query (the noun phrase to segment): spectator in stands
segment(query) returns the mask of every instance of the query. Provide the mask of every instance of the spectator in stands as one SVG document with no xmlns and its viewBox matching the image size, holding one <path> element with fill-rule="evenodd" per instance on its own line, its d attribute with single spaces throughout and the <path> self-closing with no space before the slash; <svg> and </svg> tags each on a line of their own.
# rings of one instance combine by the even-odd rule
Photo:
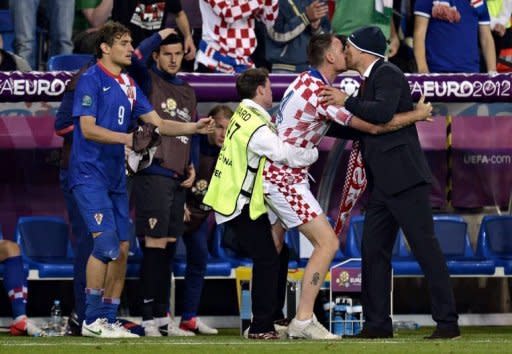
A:
<svg viewBox="0 0 512 354">
<path fill-rule="evenodd" d="M 274 25 L 268 28 L 266 38 L 265 48 L 267 61 L 272 64 L 272 72 L 279 72 L 284 73 L 289 72 L 296 73 L 305 71 L 308 67 L 306 51 L 309 40 L 313 34 L 317 34 L 330 31 L 330 25 L 327 17 L 328 7 L 325 3 L 318 0 L 279 0 L 279 13 Z"/>
<path fill-rule="evenodd" d="M 27 60 L 32 68 L 37 68 L 36 55 L 38 45 L 36 42 L 36 14 L 41 0 L 11 0 L 10 5 L 14 22 L 15 40 L 15 50 L 16 54 Z M 74 17 L 74 12 L 75 0 L 47 0 L 47 14 L 49 21 L 49 56 L 72 53 L 73 48 L 71 39 Z M 43 43 L 38 44 L 43 46 Z"/>
<path fill-rule="evenodd" d="M 183 135 L 178 137 L 163 137 L 162 142 L 157 148 L 151 165 L 136 174 L 134 178 L 134 187 L 136 211 L 136 225 L 137 235 L 144 236 L 144 254 L 141 271 L 141 280 L 143 292 L 142 317 L 146 336 L 161 336 L 160 327 L 170 336 L 179 336 L 194 335 L 189 331 L 181 330 L 168 315 L 171 280 L 171 271 L 169 265 L 173 260 L 176 249 L 176 239 L 184 234 L 184 209 L 187 189 L 191 188 L 195 179 L 195 169 L 191 159 L 191 137 Z M 180 69 L 184 54 L 184 38 L 172 29 L 166 28 L 141 42 L 135 53 L 132 72 L 138 67 L 138 72 L 133 75 L 162 119 L 180 122 L 193 122 L 197 120 L 195 92 L 191 86 L 176 76 Z M 149 68 L 145 65 L 150 58 Z"/>
<path fill-rule="evenodd" d="M 512 71 L 512 33 L 511 26 L 512 4 L 512 0 L 487 0 L 487 4 L 491 20 L 490 25 L 495 45 L 495 50 L 498 63 L 497 64 L 497 70 L 501 72 L 502 71 L 508 72 Z M 508 60 L 509 64 L 500 62 L 500 58 L 503 62 Z"/>
<path fill-rule="evenodd" d="M 190 61 L 195 57 L 196 49 L 194 45 L 190 29 L 188 18 L 185 12 L 182 8 L 180 0 L 167 0 L 163 1 L 155 0 L 114 0 L 112 15 L 112 19 L 121 23 L 128 27 L 132 33 L 133 43 L 134 47 L 138 46 L 140 42 L 156 32 L 164 28 L 167 14 L 172 12 L 176 17 L 176 23 L 178 28 L 185 37 L 185 58 Z"/>
<path fill-rule="evenodd" d="M 485 1 L 452 0 L 448 2 L 444 2 L 429 0 L 416 0 L 414 11 L 415 16 L 414 37 L 414 53 L 419 73 L 435 73 L 464 72 L 471 73 L 480 72 L 479 41 L 484 57 L 488 73 L 496 73 L 496 59 L 494 43 L 491 32 L 489 13 Z"/>
<path fill-rule="evenodd" d="M 0 34 L 0 71 L 31 71 L 31 67 L 26 60 L 19 56 L 9 52 L 3 49 L 3 40 Z"/>
<path fill-rule="evenodd" d="M 28 296 L 27 281 L 23 268 L 22 258 L 20 254 L 20 250 L 17 244 L 8 240 L 0 240 L 0 260 L 4 265 L 4 275 L 3 284 L 11 303 L 13 321 L 10 327 L 10 333 L 14 336 L 26 335 L 33 336 L 43 336 L 47 334 L 26 317 L 26 304 Z"/>
<path fill-rule="evenodd" d="M 96 33 L 99 28 L 105 23 L 111 15 L 113 4 L 113 0 L 76 0 L 75 13 L 75 18 L 73 32 L 74 53 L 93 54 L 95 49 Z"/>
<path fill-rule="evenodd" d="M 234 2 L 230 2 L 223 0 L 207 0 L 199 2 L 203 21 L 202 38 L 196 58 L 197 72 L 222 72 L 227 73 L 242 72 L 255 66 L 250 57 L 257 45 L 255 30 L 255 19 L 261 20 L 267 28 L 272 27 L 277 17 L 279 5 L 278 0 L 241 0 Z"/>
<path fill-rule="evenodd" d="M 187 253 L 187 264 L 184 285 L 183 308 L 180 325 L 181 329 L 203 334 L 218 334 L 217 330 L 207 326 L 197 316 L 208 258 L 208 236 L 212 232 L 207 219 L 210 214 L 211 208 L 203 203 L 204 196 L 208 188 L 209 182 L 213 173 L 216 161 L 224 140 L 227 127 L 233 112 L 227 105 L 217 105 L 207 114 L 215 120 L 215 131 L 205 136 L 193 136 L 193 148 L 197 150 L 196 157 L 196 180 L 192 188 L 187 190 L 187 199 L 185 213 L 185 231 L 183 237 Z"/>
<path fill-rule="evenodd" d="M 198 48 L 202 35 L 202 19 L 200 10 L 199 5 L 199 0 L 187 0 L 182 3 L 183 10 L 187 16 L 192 34 L 192 38 L 193 42 L 195 48 Z M 195 51 L 193 55 L 187 54 L 184 59 L 182 66 L 182 72 L 194 72 Z M 169 27 L 174 28 L 178 27 L 175 16 L 168 16 L 173 13 L 169 13 L 166 17 L 165 27 Z"/>
<path fill-rule="evenodd" d="M 393 0 L 336 0 L 335 10 L 331 22 L 333 32 L 346 37 L 358 28 L 368 25 L 375 25 L 380 28 L 389 42 L 388 57 L 393 57 L 398 51 L 400 45 L 400 41 L 398 35 L 392 16 L 393 4 Z"/>
</svg>

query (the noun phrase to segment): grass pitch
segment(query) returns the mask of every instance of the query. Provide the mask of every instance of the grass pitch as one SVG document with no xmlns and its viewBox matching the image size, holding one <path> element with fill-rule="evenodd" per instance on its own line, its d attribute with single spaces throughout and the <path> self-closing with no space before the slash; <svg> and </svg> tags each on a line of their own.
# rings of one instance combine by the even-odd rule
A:
<svg viewBox="0 0 512 354">
<path fill-rule="evenodd" d="M 401 330 L 395 333 L 395 338 L 384 340 L 367 340 L 345 339 L 336 342 L 318 341 L 286 340 L 269 342 L 245 340 L 239 337 L 238 330 L 221 330 L 221 334 L 214 336 L 144 338 L 119 340 L 76 337 L 12 337 L 6 334 L 0 334 L 0 354 L 29 353 L 118 353 L 122 354 L 137 353 L 237 353 L 310 353 L 325 352 L 355 354 L 390 353 L 418 354 L 423 353 L 482 353 L 486 354 L 497 353 L 512 353 L 512 327 L 462 327 L 462 338 L 448 341 L 428 341 L 422 338 L 431 333 L 433 328 L 422 328 L 418 330 Z"/>
</svg>

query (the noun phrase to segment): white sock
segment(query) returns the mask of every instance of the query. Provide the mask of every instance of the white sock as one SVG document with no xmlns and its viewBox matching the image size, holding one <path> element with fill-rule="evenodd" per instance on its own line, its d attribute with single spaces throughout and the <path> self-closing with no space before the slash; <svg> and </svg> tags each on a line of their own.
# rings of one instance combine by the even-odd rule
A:
<svg viewBox="0 0 512 354">
<path fill-rule="evenodd" d="M 294 320 L 295 324 L 300 328 L 304 328 L 312 322 L 312 316 L 310 319 L 304 320 L 298 320 L 296 317 Z"/>
</svg>

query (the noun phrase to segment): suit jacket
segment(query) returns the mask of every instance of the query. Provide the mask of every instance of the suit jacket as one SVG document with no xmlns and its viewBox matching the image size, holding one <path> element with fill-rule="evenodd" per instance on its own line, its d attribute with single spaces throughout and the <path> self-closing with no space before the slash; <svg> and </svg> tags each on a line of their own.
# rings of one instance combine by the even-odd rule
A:
<svg viewBox="0 0 512 354">
<path fill-rule="evenodd" d="M 376 187 L 386 194 L 391 195 L 399 193 L 411 187 L 425 183 L 431 183 L 432 176 L 424 154 L 419 143 L 418 134 L 414 124 L 390 133 L 378 135 L 361 134 L 362 150 L 367 172 L 370 189 Z M 356 116 L 374 124 L 381 124 L 390 121 L 395 113 L 411 111 L 413 107 L 413 103 L 409 85 L 403 73 L 393 64 L 380 60 L 373 67 L 368 78 L 366 79 L 363 92 L 357 97 L 351 97 L 346 100 L 345 107 Z"/>
</svg>

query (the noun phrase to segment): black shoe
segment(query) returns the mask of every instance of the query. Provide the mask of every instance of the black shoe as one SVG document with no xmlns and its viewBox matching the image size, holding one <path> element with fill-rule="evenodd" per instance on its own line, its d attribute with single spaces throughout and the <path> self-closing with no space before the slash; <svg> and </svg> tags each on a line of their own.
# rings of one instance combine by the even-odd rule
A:
<svg viewBox="0 0 512 354">
<path fill-rule="evenodd" d="M 278 332 L 274 331 L 268 331 L 270 332 L 256 333 L 248 333 L 248 339 L 257 340 L 278 340 L 281 338 Z"/>
<path fill-rule="evenodd" d="M 430 340 L 443 339 L 456 339 L 461 337 L 459 326 L 454 328 L 446 329 L 436 328 L 432 334 L 432 335 L 423 338 L 426 339 Z"/>
<path fill-rule="evenodd" d="M 77 314 L 73 311 L 70 315 L 67 322 L 65 335 L 68 336 L 81 336 L 81 324 L 78 320 L 78 318 Z"/>
<path fill-rule="evenodd" d="M 367 328 L 363 328 L 361 332 L 357 335 L 348 337 L 348 338 L 363 339 L 370 339 L 387 338 L 391 338 L 393 337 L 393 333 L 388 331 L 372 329 Z"/>
</svg>

